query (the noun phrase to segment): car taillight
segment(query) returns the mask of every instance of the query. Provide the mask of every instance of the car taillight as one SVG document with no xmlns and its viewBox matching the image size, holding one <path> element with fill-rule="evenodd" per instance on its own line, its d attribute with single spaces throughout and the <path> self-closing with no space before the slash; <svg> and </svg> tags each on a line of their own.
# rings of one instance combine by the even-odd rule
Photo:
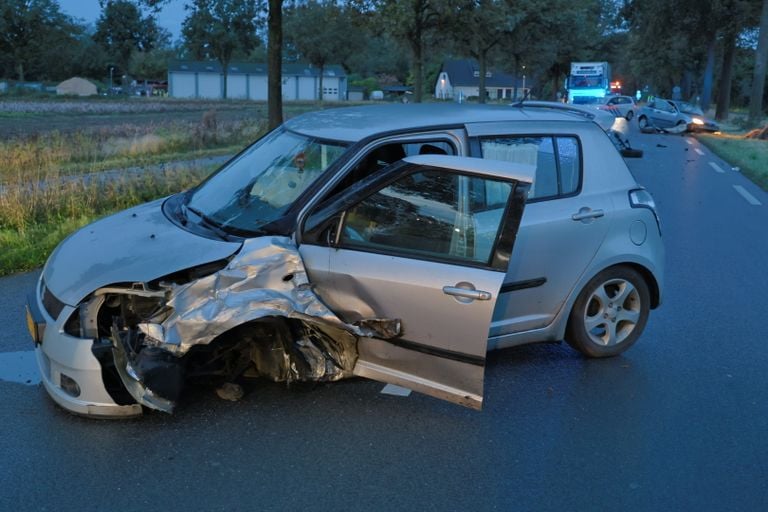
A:
<svg viewBox="0 0 768 512">
<path fill-rule="evenodd" d="M 646 208 L 652 211 L 654 215 L 660 235 L 661 233 L 660 220 L 656 208 L 655 201 L 649 192 L 643 188 L 629 190 L 629 201 L 632 208 Z"/>
</svg>

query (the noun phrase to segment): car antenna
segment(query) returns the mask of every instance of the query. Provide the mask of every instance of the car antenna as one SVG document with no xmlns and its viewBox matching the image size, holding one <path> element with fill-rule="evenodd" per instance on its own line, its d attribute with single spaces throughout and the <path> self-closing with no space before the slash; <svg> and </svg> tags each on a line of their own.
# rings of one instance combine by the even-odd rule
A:
<svg viewBox="0 0 768 512">
<path fill-rule="evenodd" d="M 524 108 L 524 104 L 525 100 L 529 99 L 530 93 L 530 89 L 528 89 L 524 94 L 523 98 L 517 102 L 511 105 L 514 107 L 520 108 Z"/>
</svg>

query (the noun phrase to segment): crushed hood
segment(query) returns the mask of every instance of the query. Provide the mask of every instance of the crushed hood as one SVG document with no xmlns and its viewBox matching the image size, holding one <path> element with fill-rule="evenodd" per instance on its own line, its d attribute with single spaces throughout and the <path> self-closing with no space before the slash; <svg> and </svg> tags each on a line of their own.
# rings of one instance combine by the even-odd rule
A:
<svg viewBox="0 0 768 512">
<path fill-rule="evenodd" d="M 123 211 L 95 222 L 76 232 L 59 245 L 49 259 L 43 273 L 46 286 L 62 302 L 74 306 L 96 289 L 116 283 L 152 281 L 174 272 L 229 257 L 241 248 L 241 243 L 209 239 L 183 230 L 168 219 L 162 211 L 162 199 Z"/>
</svg>

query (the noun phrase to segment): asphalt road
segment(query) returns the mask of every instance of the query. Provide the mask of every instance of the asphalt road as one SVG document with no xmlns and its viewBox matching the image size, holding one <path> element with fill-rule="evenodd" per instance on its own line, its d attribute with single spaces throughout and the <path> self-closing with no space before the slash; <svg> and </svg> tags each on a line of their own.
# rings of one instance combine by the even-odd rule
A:
<svg viewBox="0 0 768 512">
<path fill-rule="evenodd" d="M 768 511 L 768 350 L 764 338 L 768 300 L 768 196 L 690 137 L 634 134 L 631 141 L 646 151 L 645 158 L 628 161 L 635 177 L 651 191 L 658 203 L 667 250 L 665 304 L 652 314 L 645 334 L 627 354 L 608 360 L 585 360 L 565 345 L 522 346 L 491 354 L 487 367 L 484 411 L 478 413 L 417 394 L 401 397 L 382 394 L 382 384 L 357 379 L 297 392 L 272 383 L 257 383 L 240 403 L 222 402 L 208 389 L 193 390 L 173 416 L 152 413 L 131 421 L 94 421 L 73 416 L 57 408 L 23 370 L 25 351 L 31 350 L 22 315 L 23 294 L 33 286 L 34 273 L 0 279 L 0 394 L 3 398 L 3 434 L 0 438 L 0 510 L 449 510 L 635 510 Z"/>
</svg>

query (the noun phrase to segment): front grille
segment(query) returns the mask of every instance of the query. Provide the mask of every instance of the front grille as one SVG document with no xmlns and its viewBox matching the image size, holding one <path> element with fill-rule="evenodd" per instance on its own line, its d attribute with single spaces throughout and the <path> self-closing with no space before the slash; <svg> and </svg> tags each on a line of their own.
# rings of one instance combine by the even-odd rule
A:
<svg viewBox="0 0 768 512">
<path fill-rule="evenodd" d="M 63 309 L 65 304 L 58 299 L 54 296 L 43 282 L 42 287 L 42 300 L 43 306 L 50 316 L 55 320 L 56 320 Z"/>
</svg>

